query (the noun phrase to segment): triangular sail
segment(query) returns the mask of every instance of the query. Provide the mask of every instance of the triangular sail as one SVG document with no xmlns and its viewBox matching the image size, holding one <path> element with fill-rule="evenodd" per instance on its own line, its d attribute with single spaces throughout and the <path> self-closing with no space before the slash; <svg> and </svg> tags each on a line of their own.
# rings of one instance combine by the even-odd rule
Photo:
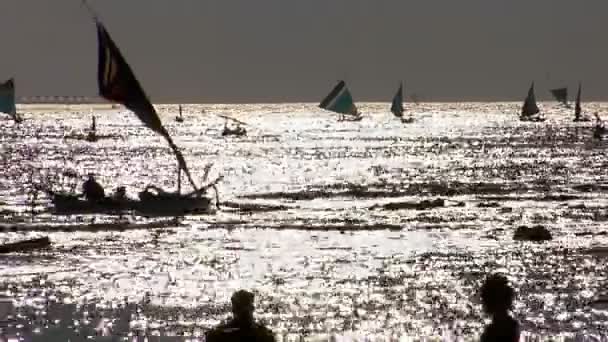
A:
<svg viewBox="0 0 608 342">
<path fill-rule="evenodd" d="M 567 106 L 568 104 L 568 89 L 566 88 L 556 88 L 558 89 L 554 89 L 550 90 L 551 93 L 556 100 L 562 104 Z"/>
<path fill-rule="evenodd" d="M 397 117 L 401 118 L 403 115 L 404 110 L 403 103 L 403 86 L 401 83 L 397 91 L 397 92 L 393 98 L 391 108 L 391 112 Z"/>
<path fill-rule="evenodd" d="M 358 111 L 355 105 L 352 97 L 344 81 L 339 81 L 339 82 L 325 99 L 320 103 L 319 107 L 327 110 L 346 115 L 352 115 L 356 116 L 359 115 Z"/>
<path fill-rule="evenodd" d="M 530 88 L 529 89 L 528 94 L 524 102 L 521 113 L 522 116 L 530 116 L 539 113 L 540 111 L 537 105 L 535 97 L 534 88 L 534 83 L 532 83 Z"/>
<path fill-rule="evenodd" d="M 12 78 L 0 84 L 0 111 L 8 114 L 12 117 L 14 121 L 19 122 L 22 120 L 17 114 L 15 102 L 15 92 L 14 79 Z"/>
<path fill-rule="evenodd" d="M 98 36 L 98 84 L 100 95 L 108 100 L 116 102 L 121 104 L 136 114 L 139 119 L 148 127 L 165 138 L 176 156 L 179 166 L 185 173 L 194 189 L 198 189 L 190 174 L 184 158 L 182 154 L 162 124 L 156 111 L 146 95 L 131 69 L 102 23 L 95 17 Z"/>
<path fill-rule="evenodd" d="M 575 108 L 575 119 L 579 119 L 580 118 L 582 109 L 581 108 L 581 96 L 582 86 L 580 82 L 579 85 L 577 93 Z"/>
</svg>

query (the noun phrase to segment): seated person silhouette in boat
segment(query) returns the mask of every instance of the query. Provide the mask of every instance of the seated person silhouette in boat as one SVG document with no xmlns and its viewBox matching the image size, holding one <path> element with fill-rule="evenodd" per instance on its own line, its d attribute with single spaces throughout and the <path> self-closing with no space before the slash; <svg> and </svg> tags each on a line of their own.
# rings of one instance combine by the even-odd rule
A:
<svg viewBox="0 0 608 342">
<path fill-rule="evenodd" d="M 103 200 L 105 197 L 105 192 L 102 186 L 97 182 L 92 174 L 89 174 L 87 180 L 83 184 L 82 189 L 84 197 L 89 201 L 92 202 Z"/>
<path fill-rule="evenodd" d="M 508 281 L 505 276 L 493 274 L 487 277 L 481 289 L 481 300 L 483 305 L 484 311 L 492 317 L 491 323 L 485 327 L 480 340 L 482 342 L 515 342 L 519 341 L 520 333 L 519 323 L 510 315 L 509 311 L 511 310 L 514 297 L 514 290 L 509 286 Z"/>
<path fill-rule="evenodd" d="M 112 196 L 112 199 L 119 201 L 123 201 L 127 200 L 126 192 L 126 188 L 124 186 L 120 186 L 116 188 Z"/>
<path fill-rule="evenodd" d="M 207 342 L 230 341 L 263 341 L 274 342 L 275 338 L 272 332 L 267 328 L 261 324 L 255 322 L 253 314 L 254 310 L 254 294 L 245 290 L 241 290 L 234 293 L 231 299 L 232 305 L 233 318 L 228 323 L 222 324 L 207 332 L 205 337 Z"/>
</svg>

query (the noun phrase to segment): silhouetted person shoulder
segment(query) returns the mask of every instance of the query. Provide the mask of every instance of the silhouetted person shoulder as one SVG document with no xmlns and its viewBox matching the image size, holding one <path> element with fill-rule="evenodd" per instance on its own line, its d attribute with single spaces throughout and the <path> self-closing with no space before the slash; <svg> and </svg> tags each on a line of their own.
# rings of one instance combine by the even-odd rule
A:
<svg viewBox="0 0 608 342">
<path fill-rule="evenodd" d="M 83 184 L 82 189 L 84 195 L 87 200 L 92 201 L 97 201 L 101 200 L 105 198 L 105 192 L 102 186 L 97 182 L 91 173 L 88 178 Z"/>
<path fill-rule="evenodd" d="M 255 322 L 253 315 L 254 309 L 254 294 L 245 290 L 241 290 L 234 293 L 231 299 L 232 305 L 233 318 L 228 322 L 218 326 L 205 334 L 206 342 L 233 341 L 238 341 L 275 342 L 274 334 L 267 328 L 261 324 Z"/>
<path fill-rule="evenodd" d="M 481 298 L 484 310 L 487 313 L 492 317 L 492 321 L 489 325 L 485 327 L 480 340 L 482 342 L 515 342 L 519 341 L 520 333 L 519 324 L 510 314 L 514 297 L 514 290 L 509 286 L 508 281 L 504 276 L 498 275 L 489 275 L 485 281 L 481 289 Z"/>
</svg>

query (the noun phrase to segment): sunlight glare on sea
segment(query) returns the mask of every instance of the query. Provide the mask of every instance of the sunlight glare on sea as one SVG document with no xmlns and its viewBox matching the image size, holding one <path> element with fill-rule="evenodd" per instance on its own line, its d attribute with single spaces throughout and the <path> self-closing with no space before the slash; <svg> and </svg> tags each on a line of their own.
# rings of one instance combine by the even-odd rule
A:
<svg viewBox="0 0 608 342">
<path fill-rule="evenodd" d="M 113 222 L 108 216 L 56 216 L 49 213 L 49 199 L 40 192 L 35 200 L 37 215 L 30 216 L 33 185 L 51 181 L 55 189 L 77 188 L 88 173 L 94 173 L 107 192 L 123 185 L 132 198 L 148 184 L 176 190 L 176 161 L 164 140 L 143 127 L 132 113 L 105 105 L 31 105 L 18 108 L 26 120 L 19 126 L 0 116 L 1 169 L 0 186 L 0 243 L 48 235 L 54 245 L 50 250 L 0 256 L 0 296 L 15 304 L 11 314 L 0 325 L 5 334 L 62 340 L 83 336 L 189 336 L 199 339 L 206 330 L 230 316 L 230 295 L 241 287 L 256 292 L 256 316 L 271 327 L 281 341 L 312 340 L 418 340 L 424 337 L 451 340 L 475 338 L 481 331 L 486 319 L 475 296 L 487 272 L 506 272 L 518 295 L 514 311 L 525 336 L 571 340 L 578 336 L 606 336 L 608 308 L 597 299 L 606 298 L 608 194 L 606 143 L 592 140 L 592 122 L 573 123 L 571 111 L 549 101 L 541 105 L 548 119 L 544 124 L 518 121 L 519 103 L 406 103 L 406 114 L 416 118 L 412 124 L 402 124 L 389 113 L 387 103 L 365 103 L 359 107 L 365 118 L 359 122 L 338 122 L 337 117 L 310 104 L 184 105 L 184 123 L 176 122 L 177 105 L 157 105 L 162 120 L 182 150 L 196 181 L 201 184 L 205 168 L 212 163 L 209 179 L 224 176 L 218 187 L 221 207 L 215 215 L 189 216 L 169 227 L 119 231 L 86 231 L 82 227 L 93 222 Z M 516 227 L 537 225 L 549 228 L 554 240 L 541 243 L 514 241 Z M 247 123 L 246 137 L 222 137 L 224 120 L 216 115 L 230 115 Z M 98 133 L 108 137 L 93 144 L 73 137 L 86 134 L 92 112 L 96 116 Z M 584 104 L 586 112 L 608 113 L 607 103 Z M 77 180 L 65 176 L 66 170 L 78 173 Z M 151 221 L 137 216 L 128 220 L 143 223 Z M 184 178 L 183 191 L 192 190 Z"/>
</svg>

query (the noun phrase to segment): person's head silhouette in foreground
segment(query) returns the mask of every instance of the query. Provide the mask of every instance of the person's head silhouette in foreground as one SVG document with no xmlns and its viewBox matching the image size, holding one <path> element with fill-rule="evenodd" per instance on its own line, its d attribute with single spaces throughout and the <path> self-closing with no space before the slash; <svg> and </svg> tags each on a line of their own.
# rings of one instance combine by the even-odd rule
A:
<svg viewBox="0 0 608 342">
<path fill-rule="evenodd" d="M 514 342 L 519 341 L 519 326 L 517 322 L 510 314 L 512 307 L 515 294 L 506 277 L 496 274 L 487 277 L 481 288 L 481 298 L 484 310 L 487 313 L 492 317 L 492 323 L 486 327 L 481 337 L 481 342 L 490 341 L 505 341 Z"/>
<path fill-rule="evenodd" d="M 254 294 L 245 290 L 239 290 L 233 294 L 231 298 L 232 308 L 235 323 L 240 326 L 245 326 L 253 324 L 254 320 L 253 314 L 255 309 L 254 304 Z"/>
<path fill-rule="evenodd" d="M 263 325 L 255 322 L 254 317 L 254 294 L 248 291 L 240 290 L 233 294 L 231 298 L 233 319 L 224 324 L 220 325 L 206 333 L 206 342 L 227 341 L 252 341 L 273 342 L 275 341 L 273 333 Z"/>
</svg>

